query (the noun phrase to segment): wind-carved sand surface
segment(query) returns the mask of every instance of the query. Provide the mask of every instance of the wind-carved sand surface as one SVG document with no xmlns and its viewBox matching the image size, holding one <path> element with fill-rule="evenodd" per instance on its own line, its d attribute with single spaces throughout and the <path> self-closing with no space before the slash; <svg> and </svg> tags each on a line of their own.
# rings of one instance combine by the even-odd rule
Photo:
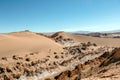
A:
<svg viewBox="0 0 120 80">
<path fill-rule="evenodd" d="M 52 35 L 48 35 L 40 34 L 28 31 L 23 31 L 21 32 L 17 32 L 5 34 L 0 34 L 0 53 L 1 57 L 0 64 L 0 80 L 70 80 L 78 80 L 82 78 L 84 80 L 88 79 L 89 80 L 90 79 L 90 75 L 92 79 L 94 76 L 96 79 L 102 77 L 102 79 L 106 77 L 101 74 L 103 73 L 99 73 L 101 71 L 105 68 L 109 70 L 111 63 L 118 62 L 120 57 L 118 53 L 119 53 L 118 50 L 120 49 L 116 49 L 116 47 L 120 47 L 119 42 L 120 44 L 120 39 L 103 38 L 89 37 L 88 36 L 71 34 L 63 32 L 59 32 Z M 100 74 L 96 77 L 97 72 Z M 113 74 L 109 72 L 107 73 L 104 74 Z M 115 57 L 117 53 L 118 57 Z M 113 64 L 112 66 L 113 68 L 115 66 Z M 106 68 L 106 64 L 108 65 Z M 114 68 L 114 72 L 116 69 Z M 119 79 L 120 77 L 116 78 Z"/>
<path fill-rule="evenodd" d="M 24 55 L 26 53 L 39 52 L 44 53 L 46 54 L 42 54 L 41 53 L 42 57 L 46 56 L 47 53 L 47 56 L 50 51 L 51 53 L 55 51 L 59 51 L 58 52 L 62 50 L 62 45 L 59 44 L 54 42 L 54 41 L 50 39 L 43 36 L 39 35 L 36 34 L 31 32 L 27 32 L 23 31 L 24 32 L 20 32 L 5 34 L 0 34 L 0 55 L 1 55 L 0 57 L 5 56 L 12 56 L 14 54 Z"/>
</svg>

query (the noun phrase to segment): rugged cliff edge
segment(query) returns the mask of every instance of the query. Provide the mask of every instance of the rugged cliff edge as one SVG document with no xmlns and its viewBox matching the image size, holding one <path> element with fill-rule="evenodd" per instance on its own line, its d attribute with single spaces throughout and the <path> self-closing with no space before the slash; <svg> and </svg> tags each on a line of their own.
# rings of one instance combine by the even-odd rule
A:
<svg viewBox="0 0 120 80">
<path fill-rule="evenodd" d="M 28 49 L 33 52 L 22 53 L 22 55 L 16 54 L 11 54 L 11 56 L 7 57 L 1 57 L 0 64 L 0 80 L 92 80 L 103 80 L 109 78 L 113 80 L 119 80 L 120 78 L 120 52 L 120 48 L 104 46 L 101 46 L 94 43 L 89 42 L 85 43 L 79 42 L 73 39 L 71 34 L 67 34 L 63 32 L 59 32 L 54 34 L 48 38 L 48 36 L 41 36 L 41 34 L 37 34 L 29 32 L 22 32 L 18 33 L 12 33 L 7 35 L 3 35 L 2 38 L 10 38 L 12 41 L 14 36 L 14 40 L 18 39 L 23 42 L 22 38 L 27 39 L 24 43 L 24 44 L 28 43 L 31 44 L 32 42 L 31 38 L 32 39 L 33 37 L 35 40 L 32 45 L 32 46 L 36 46 L 34 48 L 32 47 L 27 46 L 27 50 Z M 37 44 L 36 42 L 36 38 L 38 42 L 40 42 L 40 44 Z M 23 49 L 25 48 L 26 51 L 26 47 L 22 44 Z M 44 39 L 42 41 L 38 41 L 42 39 Z M 41 49 L 39 51 L 39 45 Z M 50 42 L 46 43 L 44 43 L 48 41 Z M 15 44 L 17 43 L 14 44 L 18 46 L 20 45 Z M 25 36 L 27 35 L 28 37 Z M 47 41 L 46 39 L 47 37 Z"/>
<path fill-rule="evenodd" d="M 79 45 L 68 46 L 63 48 L 64 50 L 65 51 L 60 53 L 54 52 L 53 55 L 49 55 L 42 59 L 36 58 L 37 59 L 33 59 L 30 57 L 37 56 L 39 53 L 36 52 L 34 53 L 27 54 L 23 57 L 15 55 L 11 58 L 4 57 L 3 56 L 2 61 L 0 64 L 0 79 L 3 80 L 12 80 L 16 79 L 21 80 L 42 80 L 46 79 L 49 80 L 46 78 L 51 78 L 57 80 L 65 80 L 68 78 L 74 79 L 81 77 L 79 78 L 83 78 L 89 76 L 95 72 L 97 71 L 93 71 L 99 69 L 95 66 L 100 66 L 106 59 L 107 58 L 103 56 L 108 53 L 110 55 L 114 49 L 115 48 L 106 47 L 102 46 L 98 46 L 89 42 L 87 44 L 83 43 L 77 44 Z M 12 61 L 11 62 L 8 60 L 12 59 Z"/>
</svg>

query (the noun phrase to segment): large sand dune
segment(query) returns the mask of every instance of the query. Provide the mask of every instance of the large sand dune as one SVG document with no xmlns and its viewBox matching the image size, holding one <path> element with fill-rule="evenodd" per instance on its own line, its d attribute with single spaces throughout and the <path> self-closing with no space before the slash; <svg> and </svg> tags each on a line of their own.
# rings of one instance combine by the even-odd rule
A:
<svg viewBox="0 0 120 80">
<path fill-rule="evenodd" d="M 41 58 L 42 57 L 44 56 L 44 52 L 46 54 L 50 53 L 50 50 L 52 54 L 53 51 L 61 51 L 62 47 L 61 49 L 62 46 L 60 44 L 56 43 L 52 40 L 46 37 L 39 35 L 36 34 L 32 32 L 28 32 L 24 31 L 22 32 L 18 32 L 6 34 L 0 34 L 0 57 L 5 56 L 9 56 L 7 57 L 14 55 L 12 54 L 17 54 L 22 55 L 26 53 L 37 52 L 41 52 L 42 54 Z"/>
</svg>

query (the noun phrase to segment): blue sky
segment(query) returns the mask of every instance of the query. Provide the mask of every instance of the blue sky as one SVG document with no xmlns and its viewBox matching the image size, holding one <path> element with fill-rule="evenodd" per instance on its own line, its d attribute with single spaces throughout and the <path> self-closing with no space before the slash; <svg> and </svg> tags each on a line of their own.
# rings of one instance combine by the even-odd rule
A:
<svg viewBox="0 0 120 80">
<path fill-rule="evenodd" d="M 115 30 L 120 29 L 120 0 L 0 0 L 0 33 L 5 32 L 9 32 L 25 30 L 29 30 L 37 32 L 45 32 L 64 31 L 100 31 Z"/>
</svg>

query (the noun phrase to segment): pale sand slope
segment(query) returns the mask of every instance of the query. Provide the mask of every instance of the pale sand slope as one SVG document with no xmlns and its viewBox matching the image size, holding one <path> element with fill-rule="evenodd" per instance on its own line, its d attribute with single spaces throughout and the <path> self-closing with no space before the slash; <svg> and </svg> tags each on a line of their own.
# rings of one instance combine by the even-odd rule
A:
<svg viewBox="0 0 120 80">
<path fill-rule="evenodd" d="M 47 56 L 45 55 L 50 54 L 54 52 L 55 51 L 57 52 L 62 51 L 62 46 L 60 44 L 56 43 L 52 40 L 46 37 L 39 35 L 36 34 L 32 32 L 27 32 L 23 31 L 25 32 L 20 32 L 5 34 L 0 34 L 0 57 L 7 56 L 7 57 L 11 56 L 15 54 L 23 55 L 27 53 L 36 52 L 40 52 L 41 54 L 42 55 L 38 57 L 40 57 Z"/>
<path fill-rule="evenodd" d="M 84 42 L 82 43 L 87 42 L 89 42 L 87 41 L 95 43 L 102 46 L 106 46 L 107 44 L 107 46 L 116 47 L 120 47 L 120 38 L 104 38 L 94 37 L 82 35 L 79 34 L 79 35 L 72 34 L 63 32 L 60 32 L 59 35 L 61 35 L 66 38 L 70 38 L 74 40 L 80 42 Z"/>
<path fill-rule="evenodd" d="M 105 45 L 112 47 L 120 47 L 120 39 L 112 38 L 103 38 L 93 37 L 80 35 L 76 35 L 74 36 L 75 40 L 82 42 L 88 42 L 89 41 L 97 44 L 103 46 L 107 46 Z"/>
</svg>

